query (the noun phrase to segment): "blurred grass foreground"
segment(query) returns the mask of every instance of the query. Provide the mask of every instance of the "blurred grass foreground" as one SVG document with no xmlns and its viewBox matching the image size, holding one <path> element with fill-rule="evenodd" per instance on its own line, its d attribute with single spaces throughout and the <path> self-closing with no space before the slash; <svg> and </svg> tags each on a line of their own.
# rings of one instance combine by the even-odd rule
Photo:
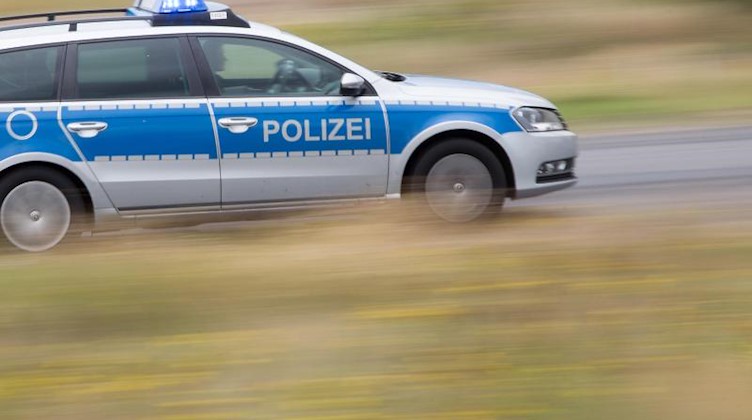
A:
<svg viewBox="0 0 752 420">
<path fill-rule="evenodd" d="M 71 419 L 502 419 L 749 419 L 752 414 L 752 260 L 751 222 L 743 208 L 689 212 L 603 216 L 603 209 L 551 210 L 512 209 L 497 222 L 465 227 L 414 221 L 410 216 L 382 209 L 298 223 L 257 225 L 210 233 L 185 231 L 94 238 L 51 254 L 0 256 L 0 418 Z"/>
</svg>

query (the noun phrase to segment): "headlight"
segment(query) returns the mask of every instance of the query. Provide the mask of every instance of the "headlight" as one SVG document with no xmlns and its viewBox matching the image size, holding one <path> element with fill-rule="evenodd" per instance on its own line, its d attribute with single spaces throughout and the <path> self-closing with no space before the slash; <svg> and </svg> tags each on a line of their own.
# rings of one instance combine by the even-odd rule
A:
<svg viewBox="0 0 752 420">
<path fill-rule="evenodd" d="M 528 132 L 545 132 L 566 130 L 568 128 L 566 123 L 557 111 L 549 109 L 539 108 L 523 107 L 515 110 L 512 115 L 519 124 Z"/>
</svg>

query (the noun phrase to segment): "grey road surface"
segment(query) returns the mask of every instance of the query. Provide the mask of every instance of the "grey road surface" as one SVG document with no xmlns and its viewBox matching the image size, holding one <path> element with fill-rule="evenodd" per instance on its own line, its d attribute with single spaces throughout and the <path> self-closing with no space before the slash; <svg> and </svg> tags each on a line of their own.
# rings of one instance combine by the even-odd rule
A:
<svg viewBox="0 0 752 420">
<path fill-rule="evenodd" d="M 576 188 L 542 197 L 516 202 L 511 207 L 604 204 L 611 204 L 620 206 L 681 208 L 714 205 L 752 206 L 752 126 L 744 127 L 671 131 L 655 133 L 586 136 L 581 139 L 581 155 L 577 162 L 580 181 Z"/>
</svg>

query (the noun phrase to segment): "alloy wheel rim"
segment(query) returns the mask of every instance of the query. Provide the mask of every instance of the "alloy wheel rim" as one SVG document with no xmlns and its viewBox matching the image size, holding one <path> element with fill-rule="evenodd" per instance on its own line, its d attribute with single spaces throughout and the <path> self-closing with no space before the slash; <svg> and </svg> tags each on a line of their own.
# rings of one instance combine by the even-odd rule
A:
<svg viewBox="0 0 752 420">
<path fill-rule="evenodd" d="M 474 220 L 481 216 L 492 202 L 493 198 L 493 179 L 490 172 L 483 162 L 473 156 L 465 154 L 454 154 L 445 157 L 435 164 L 427 175 L 425 187 L 426 197 L 431 209 L 442 218 L 451 222 L 466 222 Z"/>
<path fill-rule="evenodd" d="M 71 224 L 71 210 L 68 201 L 63 193 L 56 187 L 48 183 L 40 181 L 31 181 L 22 184 L 13 189 L 5 198 L 0 209 L 0 224 L 6 237 L 10 243 L 20 249 L 31 252 L 40 252 L 48 250 L 59 244 L 67 234 Z"/>
</svg>

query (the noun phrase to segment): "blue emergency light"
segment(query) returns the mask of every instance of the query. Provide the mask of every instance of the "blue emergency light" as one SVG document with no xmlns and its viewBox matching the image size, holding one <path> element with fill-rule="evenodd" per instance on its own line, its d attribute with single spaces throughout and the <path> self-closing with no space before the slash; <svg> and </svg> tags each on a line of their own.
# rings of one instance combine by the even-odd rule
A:
<svg viewBox="0 0 752 420">
<path fill-rule="evenodd" d="M 204 0 L 136 0 L 133 7 L 127 10 L 127 15 L 135 17 L 148 18 L 153 26 L 226 26 L 247 28 L 251 26 L 248 22 L 234 13 L 228 6 L 223 4 Z"/>
<path fill-rule="evenodd" d="M 162 0 L 159 13 L 174 13 L 197 12 L 204 12 L 209 9 L 203 0 Z"/>
<path fill-rule="evenodd" d="M 134 7 L 146 11 L 157 14 L 168 14 L 200 12 L 205 12 L 209 9 L 205 1 L 206 0 L 136 0 Z"/>
</svg>

